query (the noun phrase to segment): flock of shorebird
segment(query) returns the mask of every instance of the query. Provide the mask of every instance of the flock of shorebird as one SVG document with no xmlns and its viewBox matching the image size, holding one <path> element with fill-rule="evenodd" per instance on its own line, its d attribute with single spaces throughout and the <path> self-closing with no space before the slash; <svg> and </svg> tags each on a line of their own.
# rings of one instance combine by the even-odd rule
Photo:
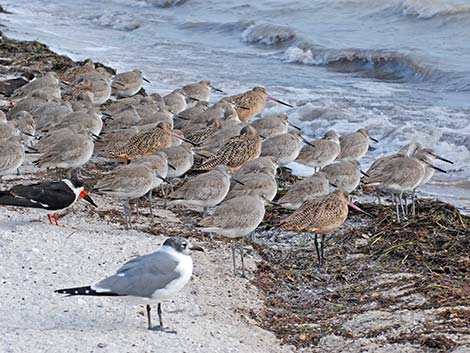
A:
<svg viewBox="0 0 470 353">
<path fill-rule="evenodd" d="M 380 158 L 365 173 L 361 170 L 359 161 L 368 152 L 370 137 L 366 128 L 341 136 L 330 130 L 320 139 L 306 140 L 298 126 L 292 125 L 287 115 L 277 114 L 250 120 L 263 111 L 268 99 L 292 108 L 289 104 L 271 97 L 265 88 L 259 87 L 237 95 L 224 97 L 210 106 L 211 90 L 224 94 L 207 80 L 189 84 L 164 96 L 154 93 L 148 95 L 141 89 L 146 77 L 138 70 L 112 75 L 89 59 L 59 75 L 52 71 L 32 80 L 16 79 L 0 82 L 0 88 L 11 102 L 9 109 L 0 113 L 0 176 L 17 172 L 25 160 L 25 152 L 35 156 L 33 163 L 40 168 L 46 168 L 49 179 L 51 169 L 56 169 L 60 180 L 62 171 L 67 171 L 67 179 L 30 185 L 18 185 L 0 193 L 0 204 L 45 209 L 52 212 L 66 208 L 81 198 L 96 206 L 80 182 L 80 170 L 93 156 L 95 161 L 113 164 L 112 170 L 95 181 L 93 191 L 123 200 L 126 227 L 131 226 L 131 210 L 129 202 L 147 195 L 152 218 L 152 190 L 177 178 L 184 178 L 186 182 L 165 196 L 171 204 L 204 209 L 197 230 L 230 239 L 242 238 L 254 231 L 264 219 L 266 203 L 273 203 L 296 211 L 281 222 L 280 229 L 314 234 L 320 269 L 323 264 L 323 246 L 325 235 L 338 229 L 348 217 L 348 206 L 358 209 L 349 199 L 362 180 L 363 186 L 392 195 L 398 221 L 409 215 L 406 194 L 412 194 L 411 216 L 415 214 L 414 195 L 416 189 L 430 180 L 435 170 L 446 172 L 432 164 L 435 158 L 452 163 L 416 143 L 404 146 L 398 153 Z M 281 198 L 273 201 L 278 192 L 277 169 L 294 161 L 313 168 L 314 174 L 291 186 Z M 67 294 L 112 295 L 140 295 L 117 293 L 117 288 L 98 286 L 61 290 Z M 189 245 L 180 239 L 170 246 L 185 254 Z M 236 247 L 232 244 L 234 272 Z M 58 225 L 54 212 L 49 221 Z M 242 259 L 243 272 L 243 249 L 239 248 Z M 321 235 L 320 244 L 316 235 Z"/>
</svg>

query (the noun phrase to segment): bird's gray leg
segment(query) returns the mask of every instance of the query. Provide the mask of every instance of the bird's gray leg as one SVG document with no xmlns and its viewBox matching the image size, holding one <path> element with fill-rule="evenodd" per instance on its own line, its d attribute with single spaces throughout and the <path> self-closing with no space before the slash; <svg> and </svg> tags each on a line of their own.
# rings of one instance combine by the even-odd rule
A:
<svg viewBox="0 0 470 353">
<path fill-rule="evenodd" d="M 244 278 L 246 278 L 245 272 L 244 261 L 244 251 L 243 246 L 240 246 L 239 249 L 241 258 L 241 262 L 242 276 Z"/>
<path fill-rule="evenodd" d="M 165 191 L 164 184 L 163 182 L 161 185 L 161 191 L 164 199 L 166 199 L 167 196 Z"/>
<path fill-rule="evenodd" d="M 404 219 L 406 219 L 406 216 L 403 204 L 403 193 L 404 192 L 400 193 L 399 198 L 400 206 L 403 216 Z"/>
<path fill-rule="evenodd" d="M 139 202 L 140 204 L 139 199 L 138 197 L 136 200 L 136 214 L 138 219 L 140 215 L 139 208 Z"/>
<path fill-rule="evenodd" d="M 314 241 L 316 249 L 317 256 L 318 262 L 318 268 L 320 272 L 322 268 L 321 265 L 321 255 L 318 242 L 317 235 L 318 234 L 315 234 Z"/>
<path fill-rule="evenodd" d="M 146 305 L 147 316 L 148 320 L 148 329 L 150 330 L 152 329 L 151 318 L 151 307 L 150 305 Z"/>
<path fill-rule="evenodd" d="M 17 171 L 17 176 L 20 176 L 21 172 L 20 174 L 20 169 L 18 166 Z"/>
<path fill-rule="evenodd" d="M 417 189 L 413 189 L 412 194 L 412 216 L 414 217 L 416 216 L 415 201 L 415 190 Z"/>
<path fill-rule="evenodd" d="M 130 229 L 129 228 L 131 216 L 130 218 L 130 210 L 129 199 L 126 199 L 124 202 L 124 217 L 126 225 L 126 230 Z"/>
<path fill-rule="evenodd" d="M 149 208 L 151 219 L 152 222 L 153 220 L 153 216 L 152 199 L 152 191 L 151 189 L 148 193 Z"/>
<path fill-rule="evenodd" d="M 46 167 L 46 173 L 47 179 L 50 179 L 50 168 L 48 167 Z"/>
<path fill-rule="evenodd" d="M 381 203 L 381 201 L 380 192 L 377 188 L 376 194 L 379 206 Z"/>
<path fill-rule="evenodd" d="M 159 319 L 160 328 L 163 329 L 162 312 L 161 307 L 161 303 L 158 303 L 157 310 L 158 315 Z"/>
<path fill-rule="evenodd" d="M 235 250 L 235 245 L 233 241 L 231 241 L 232 258 L 233 264 L 233 272 L 235 276 L 236 274 L 236 265 L 235 252 L 236 248 Z"/>
<path fill-rule="evenodd" d="M 324 245 L 326 238 L 326 234 L 322 234 L 321 239 L 320 247 L 321 261 L 321 268 L 323 268 L 324 260 Z"/>
<path fill-rule="evenodd" d="M 214 240 L 214 233 L 212 232 L 209 233 L 209 238 L 210 242 L 213 242 Z"/>
<path fill-rule="evenodd" d="M 71 179 L 72 177 L 72 168 L 68 168 L 66 174 L 68 179 Z"/>
<path fill-rule="evenodd" d="M 392 194 L 392 200 L 393 200 L 392 202 L 394 203 L 396 208 L 397 222 L 400 222 L 401 221 L 400 218 L 399 205 L 397 200 L 396 199 L 396 195 L 394 194 Z"/>
<path fill-rule="evenodd" d="M 407 195 L 405 194 L 403 194 L 404 206 L 405 215 L 403 216 L 408 216 L 408 210 L 407 199 Z"/>
</svg>

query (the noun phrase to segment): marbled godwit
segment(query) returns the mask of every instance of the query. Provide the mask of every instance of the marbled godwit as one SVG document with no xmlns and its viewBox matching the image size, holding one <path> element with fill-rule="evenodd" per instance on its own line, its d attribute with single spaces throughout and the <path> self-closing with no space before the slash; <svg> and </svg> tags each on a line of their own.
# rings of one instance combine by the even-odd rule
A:
<svg viewBox="0 0 470 353">
<path fill-rule="evenodd" d="M 132 137 L 120 147 L 108 153 L 114 158 L 127 161 L 137 159 L 143 156 L 152 154 L 157 151 L 171 146 L 171 142 L 172 132 L 170 124 L 161 121 L 155 128 L 142 131 Z"/>
<path fill-rule="evenodd" d="M 342 190 L 337 189 L 330 194 L 305 201 L 298 210 L 282 221 L 280 228 L 286 231 L 292 231 L 300 233 L 315 233 L 315 244 L 320 270 L 323 266 L 323 257 L 325 236 L 339 228 L 345 221 L 348 215 L 348 206 L 352 207 L 360 211 L 360 209 L 349 201 L 348 193 Z M 319 248 L 317 237 L 318 233 L 322 235 Z"/>
<path fill-rule="evenodd" d="M 287 193 L 276 202 L 283 207 L 294 210 L 297 210 L 305 201 L 314 199 L 320 196 L 328 194 L 329 190 L 329 182 L 326 174 L 322 172 L 318 172 L 303 180 L 301 180 L 296 183 L 289 189 Z"/>
<path fill-rule="evenodd" d="M 322 172 L 326 173 L 328 179 L 330 183 L 334 185 L 338 188 L 344 190 L 349 193 L 355 190 L 359 184 L 361 176 L 360 165 L 358 161 L 339 161 L 328 165 L 322 169 Z"/>
<path fill-rule="evenodd" d="M 309 141 L 310 145 L 305 145 L 301 150 L 296 160 L 298 163 L 309 166 L 314 168 L 315 171 L 319 170 L 333 161 L 337 158 L 340 152 L 340 141 L 338 135 L 333 131 L 327 131 L 323 138 L 317 140 Z"/>
<path fill-rule="evenodd" d="M 187 108 L 187 102 L 186 100 L 188 96 L 187 95 L 185 91 L 181 89 L 175 89 L 175 90 L 170 93 L 170 94 L 163 96 L 164 101 L 167 109 L 175 114 L 177 114 L 183 111 Z"/>
<path fill-rule="evenodd" d="M 22 164 L 24 160 L 25 156 L 24 148 L 21 142 L 19 136 L 11 136 L 0 144 L 0 179 L 2 175 L 12 174 L 18 171 L 18 169 Z"/>
<path fill-rule="evenodd" d="M 192 145 L 187 143 L 183 143 L 178 146 L 173 146 L 160 150 L 167 155 L 169 165 L 173 167 L 169 169 L 166 177 L 169 179 L 178 178 L 185 174 L 193 166 L 194 160 L 192 148 Z"/>
<path fill-rule="evenodd" d="M 243 164 L 239 170 L 238 170 L 236 175 L 238 179 L 243 177 L 244 175 L 252 173 L 257 173 L 266 168 L 271 170 L 270 174 L 275 175 L 277 171 L 278 165 L 275 160 L 272 156 L 266 156 L 264 157 L 259 157 L 255 159 L 249 161 Z"/>
<path fill-rule="evenodd" d="M 304 140 L 299 131 L 292 131 L 287 133 L 279 135 L 266 139 L 262 144 L 261 156 L 272 156 L 276 160 L 278 164 L 282 166 L 287 164 L 295 160 L 299 154 L 302 147 L 302 142 Z"/>
<path fill-rule="evenodd" d="M 218 151 L 213 155 L 208 158 L 194 170 L 208 170 L 212 169 L 216 166 L 222 164 L 229 166 L 233 170 L 238 169 L 242 164 L 259 156 L 261 152 L 261 141 L 255 129 L 250 126 L 246 126 L 240 131 L 240 135 L 232 138 Z"/>
<path fill-rule="evenodd" d="M 365 155 L 368 150 L 369 146 L 369 139 L 375 142 L 379 141 L 370 137 L 367 129 L 362 128 L 351 134 L 344 135 L 340 137 L 340 152 L 337 158 L 339 160 L 359 160 Z"/>
<path fill-rule="evenodd" d="M 238 107 L 237 112 L 239 119 L 243 122 L 247 121 L 254 116 L 255 116 L 264 110 L 266 103 L 266 99 L 272 100 L 274 101 L 292 108 L 293 106 L 289 104 L 283 102 L 274 98 L 269 95 L 264 87 L 256 87 L 251 90 L 234 96 L 227 97 L 224 99 L 234 103 Z"/>
<path fill-rule="evenodd" d="M 250 125 L 254 127 L 257 131 L 259 135 L 267 139 L 268 138 L 287 133 L 289 124 L 288 120 L 288 116 L 284 114 L 278 114 L 276 115 L 272 115 L 261 118 L 252 122 Z"/>
<path fill-rule="evenodd" d="M 197 145 L 200 146 L 204 145 L 211 136 L 219 130 L 222 129 L 222 125 L 220 121 L 219 120 L 215 120 L 207 123 L 207 126 L 204 127 L 196 130 L 196 129 L 191 131 L 186 134 L 186 137 L 191 141 Z"/>
<path fill-rule="evenodd" d="M 242 178 L 236 177 L 236 182 L 232 183 L 231 188 L 226 197 L 227 200 L 236 197 L 247 195 L 256 194 L 260 196 L 265 197 L 268 201 L 272 201 L 276 195 L 278 189 L 275 177 L 277 172 L 268 167 L 266 167 L 257 172 L 246 174 Z"/>
<path fill-rule="evenodd" d="M 224 238 L 233 239 L 242 238 L 254 231 L 263 220 L 265 213 L 265 199 L 257 195 L 252 194 L 238 197 L 222 202 L 215 210 L 213 214 L 203 219 L 199 223 L 199 231 L 218 234 Z M 232 257 L 234 274 L 236 273 L 235 254 L 235 247 L 232 241 Z M 244 269 L 244 264 L 243 249 L 240 248 L 242 269 L 242 276 L 245 276 Z"/>
<path fill-rule="evenodd" d="M 112 94 L 118 97 L 130 97 L 134 95 L 139 92 L 142 87 L 143 81 L 149 82 L 143 75 L 141 71 L 136 69 L 136 70 L 131 71 L 118 74 L 115 76 L 112 82 Z"/>
<path fill-rule="evenodd" d="M 213 170 L 199 175 L 186 181 L 182 186 L 170 194 L 169 198 L 173 199 L 172 204 L 181 204 L 206 208 L 215 206 L 220 203 L 224 199 L 228 192 L 230 187 L 231 172 L 230 168 L 224 165 L 218 165 Z"/>
<path fill-rule="evenodd" d="M 155 172 L 148 163 L 131 163 L 126 165 L 122 165 L 113 170 L 110 174 L 105 175 L 95 184 L 95 191 L 101 192 L 112 196 L 124 200 L 124 218 L 126 225 L 126 229 L 128 229 L 131 221 L 131 215 L 129 201 L 132 199 L 137 199 L 149 193 L 152 188 L 157 177 Z"/>
<path fill-rule="evenodd" d="M 196 83 L 186 85 L 182 87 L 182 88 L 190 98 L 195 98 L 200 101 L 204 101 L 209 102 L 211 94 L 211 89 L 218 92 L 223 93 L 223 91 L 212 86 L 211 82 L 207 80 L 203 80 Z"/>
</svg>

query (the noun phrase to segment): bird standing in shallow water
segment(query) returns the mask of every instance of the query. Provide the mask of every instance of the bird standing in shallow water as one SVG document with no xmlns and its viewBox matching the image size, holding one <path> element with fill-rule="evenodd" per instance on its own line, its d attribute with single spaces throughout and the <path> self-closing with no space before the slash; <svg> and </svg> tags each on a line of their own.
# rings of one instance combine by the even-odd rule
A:
<svg viewBox="0 0 470 353">
<path fill-rule="evenodd" d="M 157 311 L 160 325 L 156 330 L 164 330 L 162 317 L 161 302 L 171 298 L 186 285 L 192 276 L 193 266 L 190 250 L 204 251 L 200 247 L 192 246 L 186 239 L 179 237 L 174 237 L 166 240 L 158 251 L 150 254 L 133 258 L 120 267 L 115 274 L 100 281 L 90 286 L 60 289 L 54 291 L 69 296 L 102 296 L 117 297 L 146 305 L 148 324 L 148 329 L 152 331 L 151 310 L 150 303 L 158 303 Z"/>
<path fill-rule="evenodd" d="M 281 230 L 298 232 L 299 233 L 315 233 L 315 244 L 319 265 L 320 271 L 323 266 L 324 243 L 326 234 L 333 232 L 341 226 L 345 221 L 348 215 L 348 206 L 356 209 L 362 211 L 356 206 L 350 202 L 348 193 L 338 189 L 327 195 L 310 200 L 305 201 L 298 210 L 282 221 L 280 228 Z M 321 234 L 321 241 L 319 246 L 317 238 L 317 234 Z"/>
</svg>

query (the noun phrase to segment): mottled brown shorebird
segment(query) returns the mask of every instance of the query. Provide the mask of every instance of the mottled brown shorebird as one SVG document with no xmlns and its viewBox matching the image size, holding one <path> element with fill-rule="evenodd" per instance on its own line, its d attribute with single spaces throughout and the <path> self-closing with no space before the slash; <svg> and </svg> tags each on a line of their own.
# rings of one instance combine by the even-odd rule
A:
<svg viewBox="0 0 470 353">
<path fill-rule="evenodd" d="M 201 220 L 197 229 L 202 232 L 215 233 L 225 238 L 233 240 L 242 238 L 254 231 L 263 220 L 265 213 L 265 199 L 258 195 L 252 194 L 238 197 L 222 202 L 215 210 L 213 214 Z M 232 257 L 234 274 L 236 274 L 235 251 L 236 251 L 234 242 L 232 241 Z M 245 277 L 244 268 L 244 264 L 243 249 L 240 248 L 242 271 L 242 276 Z"/>
<path fill-rule="evenodd" d="M 350 202 L 348 193 L 342 190 L 337 189 L 330 194 L 304 202 L 300 208 L 281 222 L 280 229 L 286 231 L 292 231 L 300 233 L 314 233 L 315 237 L 314 239 L 319 265 L 320 271 L 323 266 L 323 257 L 325 236 L 339 228 L 345 221 L 348 215 L 348 206 L 356 209 L 362 211 L 356 206 Z M 321 233 L 321 241 L 319 247 L 317 235 Z"/>
<path fill-rule="evenodd" d="M 296 210 L 306 201 L 321 196 L 328 194 L 329 190 L 329 183 L 326 173 L 320 172 L 315 174 L 305 179 L 299 181 L 292 186 L 285 195 L 280 198 L 276 203 L 286 208 Z"/>
<path fill-rule="evenodd" d="M 369 136 L 368 130 L 366 128 L 362 128 L 351 134 L 344 135 L 340 137 L 340 152 L 337 158 L 339 160 L 360 160 L 367 152 L 369 148 L 369 139 L 375 142 L 379 141 Z"/>
<path fill-rule="evenodd" d="M 315 172 L 319 170 L 333 161 L 337 158 L 340 152 L 340 143 L 339 136 L 333 131 L 327 131 L 323 138 L 317 140 L 309 141 L 310 145 L 305 145 L 301 150 L 296 160 L 299 163 L 311 167 L 313 167 Z"/>
<path fill-rule="evenodd" d="M 233 171 L 238 169 L 242 164 L 259 156 L 261 152 L 261 141 L 255 129 L 250 126 L 246 126 L 241 130 L 240 135 L 232 138 L 219 150 L 213 155 L 208 158 L 199 166 L 194 170 L 208 170 L 212 169 L 216 166 L 222 164 L 229 166 Z"/>
<path fill-rule="evenodd" d="M 127 142 L 111 151 L 109 153 L 113 158 L 126 161 L 134 160 L 144 156 L 152 154 L 160 150 L 171 146 L 173 133 L 170 124 L 166 122 L 160 122 L 156 127 L 148 130 L 142 131 L 131 137 Z"/>
<path fill-rule="evenodd" d="M 264 87 L 254 87 L 252 90 L 236 95 L 224 98 L 237 106 L 237 113 L 241 121 L 244 122 L 248 121 L 249 119 L 263 111 L 265 107 L 267 99 L 272 100 L 276 102 L 287 106 L 292 108 L 293 106 L 289 104 L 276 99 L 269 95 Z"/>
</svg>

